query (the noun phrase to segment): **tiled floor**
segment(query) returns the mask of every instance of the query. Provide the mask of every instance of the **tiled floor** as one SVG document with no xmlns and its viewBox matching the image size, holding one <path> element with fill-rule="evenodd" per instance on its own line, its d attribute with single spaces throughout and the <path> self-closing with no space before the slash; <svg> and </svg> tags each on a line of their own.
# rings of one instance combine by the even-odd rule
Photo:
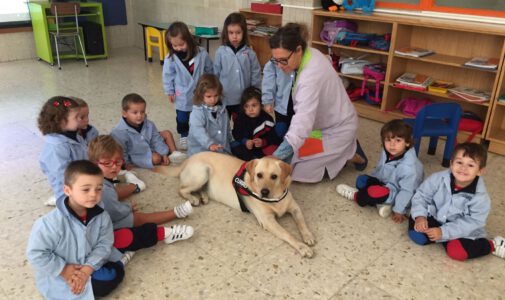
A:
<svg viewBox="0 0 505 300">
<path fill-rule="evenodd" d="M 260 228 L 253 217 L 214 202 L 199 208 L 184 222 L 196 227 L 193 239 L 171 245 L 160 244 L 152 248 L 139 251 L 127 268 L 124 283 L 108 298 L 133 299 L 362 299 L 504 299 L 505 261 L 493 256 L 462 263 L 448 259 L 441 245 L 415 246 L 406 235 L 406 224 L 396 225 L 391 220 L 381 219 L 373 208 L 361 208 L 336 194 L 335 188 L 338 183 L 352 184 L 358 173 L 349 167 L 344 169 L 335 180 L 314 184 L 293 184 L 292 189 L 318 242 L 314 248 L 316 255 L 311 259 L 302 259 L 291 247 Z M 90 61 L 89 69 L 80 61 L 64 61 L 62 71 L 37 61 L 21 61 L 0 64 L 0 179 L 1 228 L 0 259 L 0 299 L 40 299 L 34 284 L 33 271 L 25 257 L 26 242 L 33 221 L 51 209 L 41 204 L 50 194 L 50 189 L 37 163 L 43 140 L 36 126 L 36 117 L 43 102 L 53 95 L 70 95 L 84 98 L 90 104 L 92 124 L 105 134 L 116 124 L 120 115 L 120 100 L 126 93 L 137 92 L 147 99 L 149 117 L 161 128 L 175 129 L 175 113 L 162 91 L 160 64 L 144 63 L 142 51 L 134 48 L 113 51 L 109 60 Z M 148 185 L 147 190 L 133 197 L 144 212 L 169 208 L 183 200 L 177 193 L 178 181 L 141 169 L 138 174 Z M 485 180 L 493 201 L 487 228 L 490 235 L 505 234 L 505 200 L 500 190 L 505 178 L 505 157 L 490 154 Z M 380 142 L 377 137 L 381 123 L 360 119 L 359 138 L 371 161 L 367 171 L 371 170 L 378 157 Z M 422 145 L 420 158 L 424 162 L 426 175 L 440 169 L 442 142 L 436 157 L 425 155 L 426 144 Z M 283 218 L 280 222 L 298 237 L 296 228 L 291 218 Z"/>
</svg>

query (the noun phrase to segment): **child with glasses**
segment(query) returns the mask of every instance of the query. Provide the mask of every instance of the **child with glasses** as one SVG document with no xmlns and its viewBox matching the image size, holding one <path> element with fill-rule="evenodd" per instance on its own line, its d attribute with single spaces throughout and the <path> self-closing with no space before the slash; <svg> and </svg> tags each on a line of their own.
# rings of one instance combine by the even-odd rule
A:
<svg viewBox="0 0 505 300">
<path fill-rule="evenodd" d="M 181 163 L 186 159 L 187 155 L 176 150 L 175 143 L 171 132 L 167 130 L 159 132 L 154 123 L 146 118 L 146 101 L 138 94 L 133 93 L 125 96 L 122 101 L 122 117 L 117 125 L 111 132 L 111 134 L 123 148 L 126 169 L 129 170 L 135 166 L 142 168 L 153 169 L 155 165 L 167 165 L 171 162 L 176 163 Z"/>
<path fill-rule="evenodd" d="M 274 127 L 274 122 L 272 117 L 262 109 L 261 100 L 261 91 L 254 87 L 249 87 L 243 91 L 241 102 L 242 109 L 235 121 L 234 127 L 232 133 L 234 140 L 231 144 L 232 153 L 239 158 L 246 161 L 263 157 L 267 155 L 271 155 L 282 141 L 275 132 Z"/>
<path fill-rule="evenodd" d="M 290 108 L 292 111 L 292 100 L 290 104 L 291 91 L 295 76 L 295 70 L 288 73 L 283 72 L 276 64 L 287 64 L 287 60 L 277 60 L 272 58 L 265 65 L 263 70 L 262 91 L 262 102 L 264 110 L 268 113 L 272 113 L 275 112 L 275 130 L 277 135 L 282 139 L 290 126 L 292 115 L 287 114 Z"/>
<path fill-rule="evenodd" d="M 184 218 L 192 213 L 192 207 L 189 200 L 169 210 L 147 213 L 140 212 L 136 207 L 135 203 L 130 204 L 119 201 L 115 186 L 117 182 L 117 177 L 121 169 L 123 162 L 123 149 L 110 135 L 100 135 L 90 143 L 88 152 L 90 161 L 96 164 L 102 171 L 105 179 L 103 184 L 102 197 L 102 201 L 103 207 L 111 217 L 114 230 L 114 246 L 122 252 L 129 251 L 134 251 L 143 248 L 150 247 L 162 240 L 167 244 L 190 238 L 193 234 L 193 227 L 186 225 L 173 225 L 169 227 L 157 226 L 158 225 L 164 224 L 177 218 Z"/>
<path fill-rule="evenodd" d="M 46 139 L 39 161 L 42 172 L 46 175 L 53 192 L 54 197 L 50 197 L 45 205 L 55 205 L 57 201 L 63 200 L 65 197 L 63 190 L 63 175 L 65 170 L 69 163 L 75 160 L 87 159 L 87 145 L 84 139 L 77 132 L 79 128 L 80 114 L 80 107 L 73 97 L 56 96 L 47 100 L 40 112 L 38 118 L 38 127 Z"/>
<path fill-rule="evenodd" d="M 261 87 L 261 68 L 255 52 L 248 46 L 248 37 L 247 26 L 245 18 L 242 14 L 236 12 L 228 15 L 224 22 L 222 33 L 222 44 L 216 51 L 214 63 L 214 71 L 223 86 L 224 93 L 222 100 L 232 120 L 235 120 L 240 110 L 240 99 L 243 90 L 250 86 Z"/>
</svg>

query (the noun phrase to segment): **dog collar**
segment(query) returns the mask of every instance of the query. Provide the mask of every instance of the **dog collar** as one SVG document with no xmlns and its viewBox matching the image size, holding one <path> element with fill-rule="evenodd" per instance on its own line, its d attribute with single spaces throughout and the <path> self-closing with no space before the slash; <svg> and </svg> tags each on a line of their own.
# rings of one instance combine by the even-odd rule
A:
<svg viewBox="0 0 505 300">
<path fill-rule="evenodd" d="M 244 179 L 246 170 L 246 161 L 241 166 L 237 173 L 233 176 L 233 185 L 238 196 L 241 198 L 240 196 L 251 196 L 263 202 L 270 203 L 276 203 L 282 201 L 286 197 L 288 193 L 288 189 L 285 190 L 281 197 L 277 198 L 269 198 L 263 197 L 251 191 L 243 179 Z M 242 208 L 242 203 L 241 206 Z"/>
</svg>

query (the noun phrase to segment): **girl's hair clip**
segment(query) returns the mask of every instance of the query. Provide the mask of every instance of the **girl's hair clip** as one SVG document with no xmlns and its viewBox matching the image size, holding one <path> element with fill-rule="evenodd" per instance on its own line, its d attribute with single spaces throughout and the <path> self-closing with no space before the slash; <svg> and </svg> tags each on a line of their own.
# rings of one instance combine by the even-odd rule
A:
<svg viewBox="0 0 505 300">
<path fill-rule="evenodd" d="M 60 103 L 60 102 L 56 100 L 53 102 L 53 106 L 55 107 L 59 107 Z"/>
<path fill-rule="evenodd" d="M 66 100 L 65 101 L 64 99 L 63 104 L 65 107 L 70 107 L 72 104 L 70 101 Z"/>
</svg>

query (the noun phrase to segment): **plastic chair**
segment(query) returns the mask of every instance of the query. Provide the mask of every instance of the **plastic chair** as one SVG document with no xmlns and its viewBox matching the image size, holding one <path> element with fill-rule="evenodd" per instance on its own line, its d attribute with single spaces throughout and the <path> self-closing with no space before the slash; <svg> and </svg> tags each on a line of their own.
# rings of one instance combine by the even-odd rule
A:
<svg viewBox="0 0 505 300">
<path fill-rule="evenodd" d="M 57 57 L 58 68 L 61 69 L 60 58 L 60 54 L 58 44 L 60 38 L 73 37 L 74 43 L 75 52 L 76 58 L 78 55 L 77 41 L 78 41 L 81 49 L 82 54 L 86 67 L 88 67 L 85 50 L 80 36 L 78 15 L 80 12 L 80 3 L 76 2 L 70 3 L 51 3 L 51 12 L 55 17 L 55 24 L 56 30 L 49 30 L 50 34 L 54 37 L 55 48 Z M 64 18 L 69 16 L 73 16 L 75 18 L 75 22 L 65 22 Z"/>
<path fill-rule="evenodd" d="M 146 27 L 146 45 L 148 61 L 152 63 L 152 55 L 153 47 L 157 47 L 159 53 L 160 63 L 162 66 L 164 62 L 165 52 L 165 48 L 164 37 L 163 32 L 153 27 Z"/>
<path fill-rule="evenodd" d="M 430 137 L 428 152 L 429 155 L 435 155 L 437 144 L 439 136 L 446 136 L 447 138 L 444 151 L 442 166 L 448 167 L 449 165 L 452 153 L 457 140 L 458 127 L 462 112 L 460 105 L 456 103 L 433 103 L 425 106 L 418 112 L 415 119 L 403 119 L 406 123 L 412 126 L 415 143 L 415 150 L 418 155 L 421 139 L 421 137 L 426 136 Z"/>
</svg>

